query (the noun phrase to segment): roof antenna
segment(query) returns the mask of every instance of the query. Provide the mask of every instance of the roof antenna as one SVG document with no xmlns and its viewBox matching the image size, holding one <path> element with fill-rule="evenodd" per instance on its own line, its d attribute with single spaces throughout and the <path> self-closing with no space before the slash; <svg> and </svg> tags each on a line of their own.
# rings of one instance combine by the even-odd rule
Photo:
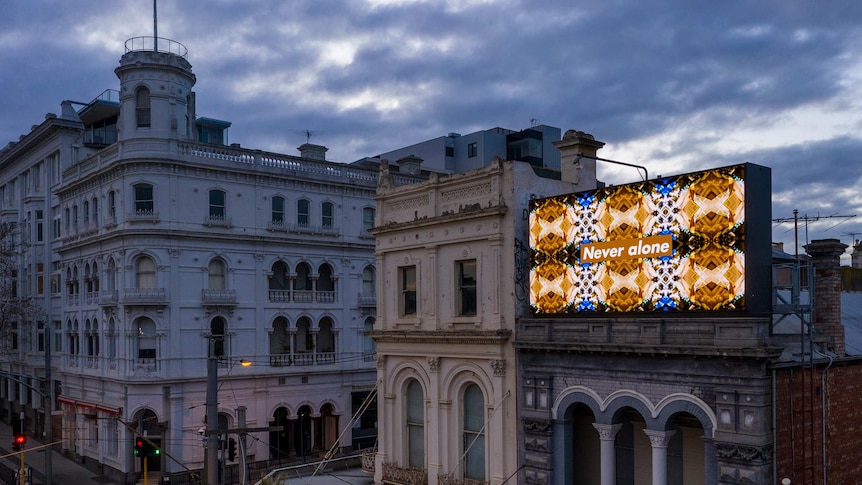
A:
<svg viewBox="0 0 862 485">
<path fill-rule="evenodd" d="M 319 135 L 325 132 L 317 131 L 313 131 L 306 129 L 304 130 L 292 130 L 293 133 L 305 135 L 306 137 L 306 143 L 310 143 L 310 138 L 315 135 Z"/>
<path fill-rule="evenodd" d="M 157 0 L 153 0 L 153 12 L 154 34 L 154 52 L 158 52 L 158 44 L 157 21 Z"/>
</svg>

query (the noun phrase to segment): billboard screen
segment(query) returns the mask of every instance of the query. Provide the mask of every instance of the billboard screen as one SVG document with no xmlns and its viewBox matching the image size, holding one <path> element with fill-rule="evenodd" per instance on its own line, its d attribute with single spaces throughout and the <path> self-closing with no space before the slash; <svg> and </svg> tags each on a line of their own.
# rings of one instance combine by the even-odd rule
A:
<svg viewBox="0 0 862 485">
<path fill-rule="evenodd" d="M 751 164 L 738 165 L 531 201 L 529 226 L 530 256 L 530 303 L 534 314 L 587 314 L 621 312 L 655 312 L 752 310 L 751 301 L 759 300 L 770 271 L 770 169 Z M 757 271 L 751 271 L 753 247 L 756 260 Z M 751 208 L 755 200 L 760 208 Z"/>
</svg>

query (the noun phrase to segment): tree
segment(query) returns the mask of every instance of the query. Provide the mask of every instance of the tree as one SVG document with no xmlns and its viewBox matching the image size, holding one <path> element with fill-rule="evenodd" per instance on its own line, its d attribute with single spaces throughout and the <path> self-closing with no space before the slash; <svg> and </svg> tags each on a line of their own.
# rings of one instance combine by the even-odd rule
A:
<svg viewBox="0 0 862 485">
<path fill-rule="evenodd" d="M 22 264 L 26 243 L 25 238 L 21 237 L 18 225 L 11 221 L 0 221 L 0 353 L 7 354 L 18 352 L 29 339 L 32 320 L 42 314 L 29 296 L 29 291 L 22 291 L 19 282 L 19 269 Z"/>
</svg>

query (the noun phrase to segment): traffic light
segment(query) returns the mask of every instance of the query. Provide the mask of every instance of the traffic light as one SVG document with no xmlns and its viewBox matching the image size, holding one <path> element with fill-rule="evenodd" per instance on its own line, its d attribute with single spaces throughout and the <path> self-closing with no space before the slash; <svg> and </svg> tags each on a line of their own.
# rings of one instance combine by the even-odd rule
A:
<svg viewBox="0 0 862 485">
<path fill-rule="evenodd" d="M 135 439 L 134 452 L 135 456 L 147 457 L 160 455 L 160 449 L 152 444 L 146 440 L 139 437 Z"/>
<path fill-rule="evenodd" d="M 228 457 L 229 461 L 235 461 L 237 453 L 237 443 L 235 439 L 233 438 L 229 438 L 228 443 Z"/>
<path fill-rule="evenodd" d="M 25 434 L 20 433 L 14 435 L 13 442 L 13 451 L 20 451 L 26 443 L 27 438 Z"/>
<path fill-rule="evenodd" d="M 145 441 L 141 438 L 136 438 L 135 441 L 134 452 L 135 456 L 146 456 L 146 445 Z"/>
</svg>

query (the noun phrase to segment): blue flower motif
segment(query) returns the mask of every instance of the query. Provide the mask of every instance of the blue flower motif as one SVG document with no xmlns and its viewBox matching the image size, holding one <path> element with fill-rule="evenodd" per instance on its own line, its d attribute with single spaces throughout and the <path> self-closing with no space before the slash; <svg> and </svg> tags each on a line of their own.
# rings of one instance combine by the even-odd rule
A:
<svg viewBox="0 0 862 485">
<path fill-rule="evenodd" d="M 585 311 L 595 311 L 596 309 L 592 302 L 586 299 L 583 299 L 578 305 L 577 310 L 578 312 Z"/>
<path fill-rule="evenodd" d="M 676 186 L 676 182 L 673 180 L 667 179 L 662 179 L 656 183 L 656 189 L 661 195 L 666 196 L 673 190 L 674 190 Z"/>
<path fill-rule="evenodd" d="M 663 295 L 656 303 L 656 309 L 660 310 L 667 311 L 674 309 L 677 307 L 676 303 L 669 297 L 667 295 Z"/>
<path fill-rule="evenodd" d="M 583 207 L 587 207 L 591 204 L 592 204 L 595 198 L 594 194 L 588 194 L 590 195 L 579 196 L 577 199 L 578 204 L 582 206 Z"/>
</svg>

